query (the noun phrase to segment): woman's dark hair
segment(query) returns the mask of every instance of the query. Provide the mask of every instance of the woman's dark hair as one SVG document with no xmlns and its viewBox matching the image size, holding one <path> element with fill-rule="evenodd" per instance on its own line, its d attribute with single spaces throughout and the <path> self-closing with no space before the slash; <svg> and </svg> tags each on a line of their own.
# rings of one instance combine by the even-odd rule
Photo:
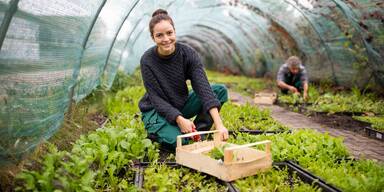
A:
<svg viewBox="0 0 384 192">
<path fill-rule="evenodd" d="M 169 16 L 167 11 L 163 9 L 157 9 L 152 15 L 152 19 L 150 20 L 149 27 L 151 35 L 152 38 L 153 36 L 153 29 L 155 25 L 163 20 L 166 20 L 170 22 L 174 29 L 174 24 L 172 18 Z"/>
</svg>

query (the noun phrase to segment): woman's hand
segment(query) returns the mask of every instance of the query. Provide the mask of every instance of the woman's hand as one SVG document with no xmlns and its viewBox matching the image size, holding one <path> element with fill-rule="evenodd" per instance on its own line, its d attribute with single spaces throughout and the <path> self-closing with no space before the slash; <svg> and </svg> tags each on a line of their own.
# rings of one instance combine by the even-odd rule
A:
<svg viewBox="0 0 384 192">
<path fill-rule="evenodd" d="M 211 109 L 209 111 L 214 122 L 214 125 L 217 131 L 218 129 L 220 133 L 220 139 L 225 141 L 226 140 L 229 138 L 229 134 L 227 129 L 226 128 L 223 124 L 217 108 L 216 107 Z"/>
<path fill-rule="evenodd" d="M 225 141 L 229 138 L 229 134 L 228 131 L 225 126 L 221 124 L 222 125 L 216 126 L 215 126 L 217 131 L 218 129 L 220 133 L 220 139 L 224 141 Z"/>
<path fill-rule="evenodd" d="M 179 115 L 176 119 L 176 121 L 181 132 L 184 133 L 190 133 L 194 130 L 192 129 L 196 129 L 196 127 L 192 121 L 188 119 L 186 119 L 183 117 Z"/>
</svg>

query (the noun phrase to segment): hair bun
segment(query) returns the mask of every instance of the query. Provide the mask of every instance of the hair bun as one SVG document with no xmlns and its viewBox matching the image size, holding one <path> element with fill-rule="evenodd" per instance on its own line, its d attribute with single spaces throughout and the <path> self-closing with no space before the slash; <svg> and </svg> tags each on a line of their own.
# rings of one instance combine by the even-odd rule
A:
<svg viewBox="0 0 384 192">
<path fill-rule="evenodd" d="M 166 10 L 162 9 L 157 9 L 154 13 L 153 11 L 152 17 L 156 17 L 155 16 L 163 14 L 168 15 L 168 12 Z"/>
</svg>

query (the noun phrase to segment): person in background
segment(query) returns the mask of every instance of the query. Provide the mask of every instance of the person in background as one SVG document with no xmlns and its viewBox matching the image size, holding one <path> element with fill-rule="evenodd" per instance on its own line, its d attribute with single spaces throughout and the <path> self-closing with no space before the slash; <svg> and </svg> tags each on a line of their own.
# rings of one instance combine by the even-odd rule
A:
<svg viewBox="0 0 384 192">
<path fill-rule="evenodd" d="M 307 72 L 300 59 L 296 56 L 290 56 L 286 61 L 279 69 L 277 75 L 277 84 L 279 88 L 280 88 L 282 93 L 286 94 L 290 92 L 297 95 L 301 95 L 301 92 L 305 101 L 306 100 L 308 99 L 308 79 Z"/>
<path fill-rule="evenodd" d="M 202 62 L 196 51 L 191 47 L 187 45 L 176 41 L 176 35 L 173 21 L 166 11 L 162 9 L 158 9 L 153 13 L 149 26 L 151 37 L 155 45 L 147 50 L 142 56 L 140 62 L 141 72 L 146 93 L 141 99 L 139 103 L 139 107 L 142 114 L 142 120 L 147 131 L 150 137 L 160 143 L 163 149 L 175 150 L 176 146 L 176 137 L 184 133 L 190 133 L 196 131 L 200 131 L 209 130 L 213 124 L 215 128 L 219 131 L 222 140 L 228 140 L 228 131 L 224 125 L 219 114 L 220 107 L 228 100 L 227 88 L 223 85 L 210 85 L 204 70 Z M 189 92 L 186 81 L 190 79 L 193 90 Z M 194 122 L 189 119 L 196 116 Z"/>
</svg>

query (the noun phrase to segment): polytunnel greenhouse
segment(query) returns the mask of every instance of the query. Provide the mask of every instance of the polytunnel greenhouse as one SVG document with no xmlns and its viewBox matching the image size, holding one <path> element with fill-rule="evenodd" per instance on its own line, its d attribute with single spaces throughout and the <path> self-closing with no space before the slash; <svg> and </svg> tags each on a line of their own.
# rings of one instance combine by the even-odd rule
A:
<svg viewBox="0 0 384 192">
<path fill-rule="evenodd" d="M 0 191 L 301 191 L 355 191 L 384 192 L 384 2 L 375 0 L 119 0 L 0 0 Z M 220 109 L 219 117 L 229 136 L 226 146 L 218 143 L 216 135 L 186 138 L 182 142 L 189 151 L 181 149 L 181 139 L 175 151 L 165 149 L 148 131 L 138 103 L 151 85 L 142 75 L 142 56 L 157 44 L 149 29 L 149 23 L 155 10 L 165 9 L 173 20 L 177 42 L 197 52 L 209 83 L 225 85 L 229 98 L 216 109 Z M 304 88 L 304 93 L 284 94 L 278 89 L 276 77 L 282 66 L 292 56 L 297 56 L 307 73 L 308 89 Z M 195 163 L 196 167 L 186 165 L 180 152 L 189 157 L 186 162 Z M 224 178 L 224 174 L 240 176 L 230 181 Z M 217 171 L 225 166 L 237 167 L 225 172 Z M 195 83 L 188 81 L 189 90 L 196 90 Z M 261 98 L 267 99 L 270 103 L 260 102 Z M 264 143 L 267 147 L 250 145 Z"/>
</svg>

